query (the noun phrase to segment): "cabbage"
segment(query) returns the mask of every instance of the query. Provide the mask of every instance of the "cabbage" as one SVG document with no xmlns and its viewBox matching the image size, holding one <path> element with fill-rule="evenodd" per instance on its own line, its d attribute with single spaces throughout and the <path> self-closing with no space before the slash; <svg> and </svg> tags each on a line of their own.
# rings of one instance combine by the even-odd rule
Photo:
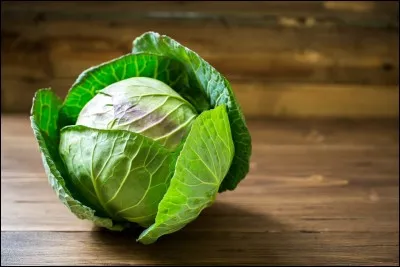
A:
<svg viewBox="0 0 400 267">
<path fill-rule="evenodd" d="M 198 55 L 169 37 L 152 32 L 148 32 L 134 40 L 132 52 L 84 71 L 72 86 L 63 102 L 50 88 L 39 89 L 35 94 L 31 112 L 31 125 L 41 153 L 43 165 L 50 184 L 61 202 L 78 218 L 92 221 L 95 225 L 115 231 L 121 231 L 128 228 L 139 227 L 144 231 L 136 239 L 143 244 L 155 243 L 161 236 L 178 231 L 197 218 L 203 210 L 214 203 L 218 193 L 235 189 L 248 173 L 251 153 L 251 138 L 242 112 L 229 83 L 220 73 Z"/>
</svg>

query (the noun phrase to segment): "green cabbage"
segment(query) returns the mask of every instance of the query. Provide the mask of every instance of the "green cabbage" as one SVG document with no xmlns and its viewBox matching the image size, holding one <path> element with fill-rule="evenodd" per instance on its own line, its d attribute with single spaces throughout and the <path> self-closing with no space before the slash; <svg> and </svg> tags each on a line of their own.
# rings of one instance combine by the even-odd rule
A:
<svg viewBox="0 0 400 267">
<path fill-rule="evenodd" d="M 169 37 L 149 31 L 134 40 L 132 53 L 88 69 L 81 74 L 70 89 L 64 101 L 58 98 L 50 88 L 40 89 L 35 93 L 31 113 L 31 125 L 39 146 L 44 167 L 50 184 L 60 200 L 71 212 L 81 219 L 91 220 L 97 226 L 119 231 L 132 227 L 141 227 L 143 231 L 137 240 L 144 244 L 154 243 L 159 237 L 179 230 L 198 217 L 201 211 L 213 204 L 218 194 L 228 190 L 234 190 L 248 172 L 251 153 L 251 139 L 241 110 L 228 81 L 224 77 L 197 54 Z"/>
</svg>

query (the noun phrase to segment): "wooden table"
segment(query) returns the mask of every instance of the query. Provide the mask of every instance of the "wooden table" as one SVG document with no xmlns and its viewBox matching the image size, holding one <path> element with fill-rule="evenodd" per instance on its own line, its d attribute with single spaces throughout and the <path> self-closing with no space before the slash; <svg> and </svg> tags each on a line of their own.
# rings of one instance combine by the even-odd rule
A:
<svg viewBox="0 0 400 267">
<path fill-rule="evenodd" d="M 56 265 L 117 264 L 197 264 L 311 265 L 399 264 L 399 176 L 398 121 L 279 121 L 269 120 L 249 122 L 254 147 L 250 173 L 235 191 L 219 195 L 214 206 L 208 209 L 195 221 L 179 232 L 161 239 L 153 245 L 145 246 L 135 242 L 135 237 L 125 234 L 108 232 L 93 228 L 90 222 L 79 220 L 61 204 L 47 182 L 36 143 L 27 117 L 9 116 L 2 115 L 1 178 L 1 265 L 32 264 Z"/>
</svg>

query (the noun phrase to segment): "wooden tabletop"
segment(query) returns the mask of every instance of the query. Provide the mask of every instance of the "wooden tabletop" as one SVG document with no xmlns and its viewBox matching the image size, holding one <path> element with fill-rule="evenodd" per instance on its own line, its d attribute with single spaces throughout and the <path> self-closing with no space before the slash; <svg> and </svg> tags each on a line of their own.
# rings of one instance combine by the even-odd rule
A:
<svg viewBox="0 0 400 267">
<path fill-rule="evenodd" d="M 91 222 L 79 220 L 61 204 L 47 182 L 37 146 L 27 117 L 2 115 L 1 182 L 1 265 L 37 264 L 52 265 L 111 265 L 165 264 L 170 265 L 192 264 L 273 265 L 399 265 L 399 174 L 398 121 L 286 121 L 266 120 L 250 121 L 249 126 L 253 139 L 253 153 L 250 173 L 235 191 L 220 194 L 213 206 L 205 210 L 198 219 L 179 232 L 163 237 L 155 244 L 146 246 L 135 242 L 135 237 L 126 233 L 113 233 L 92 227 Z"/>
</svg>

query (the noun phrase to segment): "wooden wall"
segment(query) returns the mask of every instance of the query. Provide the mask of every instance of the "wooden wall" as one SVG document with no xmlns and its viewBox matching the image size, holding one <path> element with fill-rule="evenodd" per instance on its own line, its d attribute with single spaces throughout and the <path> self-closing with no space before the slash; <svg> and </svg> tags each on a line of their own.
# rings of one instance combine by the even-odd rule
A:
<svg viewBox="0 0 400 267">
<path fill-rule="evenodd" d="M 226 2 L 142 1 L 78 2 L 21 2 L 3 1 L 1 5 L 1 97 L 2 112 L 29 112 L 33 94 L 38 88 L 50 86 L 63 98 L 79 73 L 87 68 L 129 52 L 134 38 L 149 30 L 168 35 L 197 52 L 229 78 L 247 116 L 332 117 L 398 117 L 399 97 L 398 23 L 399 11 L 397 2 L 341 2 L 337 1 L 275 2 L 238 1 Z"/>
</svg>

